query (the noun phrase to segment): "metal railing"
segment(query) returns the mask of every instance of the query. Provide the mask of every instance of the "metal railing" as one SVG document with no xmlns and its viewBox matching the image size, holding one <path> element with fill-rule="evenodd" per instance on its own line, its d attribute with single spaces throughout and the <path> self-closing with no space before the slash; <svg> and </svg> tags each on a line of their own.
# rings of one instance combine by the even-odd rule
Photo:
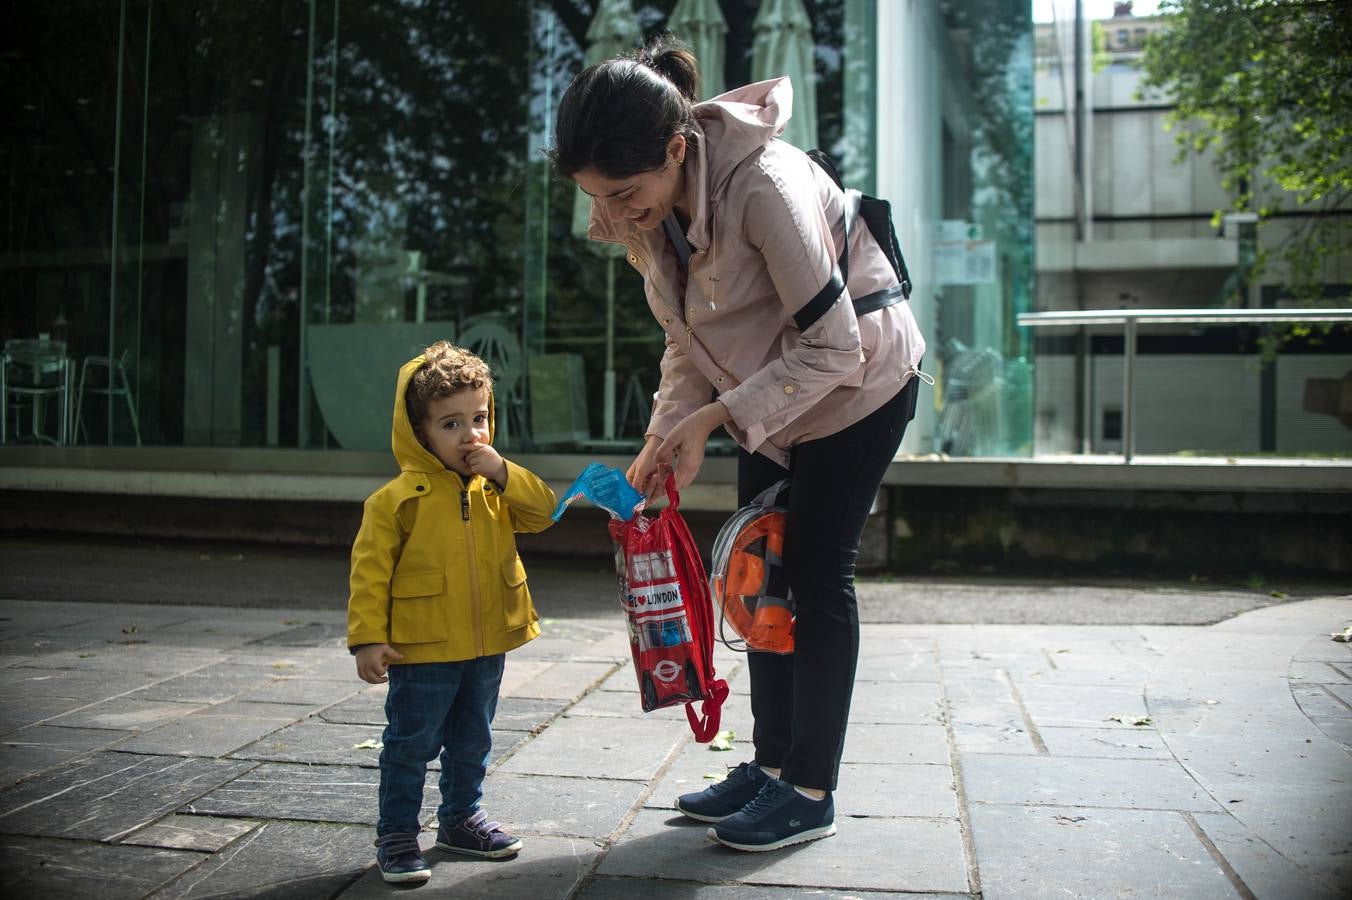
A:
<svg viewBox="0 0 1352 900">
<path fill-rule="evenodd" d="M 1018 326 L 1037 328 L 1066 327 L 1082 327 L 1092 325 L 1123 325 L 1124 343 L 1123 390 L 1121 428 L 1124 463 L 1131 463 L 1135 452 L 1134 384 L 1138 326 L 1142 324 L 1200 325 L 1239 325 L 1286 322 L 1311 323 L 1352 322 L 1352 309 L 1319 308 L 1225 309 L 1200 309 L 1076 310 L 1017 314 Z M 1086 416 L 1085 438 L 1089 432 L 1090 417 Z M 1084 378 L 1088 379 L 1090 370 L 1086 365 Z"/>
</svg>

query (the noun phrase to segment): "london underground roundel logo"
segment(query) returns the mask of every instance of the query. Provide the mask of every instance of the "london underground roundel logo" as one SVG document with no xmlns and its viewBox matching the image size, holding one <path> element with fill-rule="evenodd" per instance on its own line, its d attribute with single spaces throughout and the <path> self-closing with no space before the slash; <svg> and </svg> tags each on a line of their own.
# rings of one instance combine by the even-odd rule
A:
<svg viewBox="0 0 1352 900">
<path fill-rule="evenodd" d="M 662 660 L 653 668 L 653 674 L 656 678 L 664 683 L 671 683 L 681 674 L 681 667 L 675 662 L 671 660 Z"/>
</svg>

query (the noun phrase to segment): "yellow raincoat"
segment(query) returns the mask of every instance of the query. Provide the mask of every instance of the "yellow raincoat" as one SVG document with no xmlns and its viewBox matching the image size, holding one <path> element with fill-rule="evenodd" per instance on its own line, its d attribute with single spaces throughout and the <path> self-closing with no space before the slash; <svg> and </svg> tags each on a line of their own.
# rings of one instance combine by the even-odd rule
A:
<svg viewBox="0 0 1352 900">
<path fill-rule="evenodd" d="M 403 664 L 458 661 L 507 652 L 537 637 L 540 630 L 514 537 L 516 532 L 538 532 L 551 525 L 556 499 L 551 489 L 533 473 L 508 460 L 506 491 L 477 475 L 467 480 L 441 463 L 415 436 L 404 403 L 406 385 L 425 357 L 419 356 L 401 367 L 394 402 L 392 448 L 402 472 L 365 500 L 362 524 L 353 545 L 348 612 L 348 646 L 387 642 L 403 655 Z M 493 433 L 493 406 L 490 398 L 490 440 Z"/>
</svg>

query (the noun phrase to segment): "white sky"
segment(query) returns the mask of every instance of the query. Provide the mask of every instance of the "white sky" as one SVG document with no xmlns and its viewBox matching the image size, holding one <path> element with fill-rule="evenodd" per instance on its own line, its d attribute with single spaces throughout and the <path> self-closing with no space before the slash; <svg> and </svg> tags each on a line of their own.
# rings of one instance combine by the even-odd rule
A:
<svg viewBox="0 0 1352 900">
<path fill-rule="evenodd" d="M 1084 15 L 1091 20 L 1109 19 L 1113 16 L 1114 0 L 1083 0 Z M 1033 18 L 1035 22 L 1052 22 L 1052 0 L 1032 0 Z M 1158 0 L 1134 0 L 1133 15 L 1146 16 L 1156 14 L 1159 5 Z M 1059 0 L 1067 10 L 1073 10 L 1073 0 Z"/>
</svg>

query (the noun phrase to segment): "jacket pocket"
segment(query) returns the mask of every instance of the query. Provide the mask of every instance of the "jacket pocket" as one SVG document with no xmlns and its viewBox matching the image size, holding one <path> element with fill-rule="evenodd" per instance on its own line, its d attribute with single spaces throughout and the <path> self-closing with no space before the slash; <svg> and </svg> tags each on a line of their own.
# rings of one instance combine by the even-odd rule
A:
<svg viewBox="0 0 1352 900">
<path fill-rule="evenodd" d="M 501 568 L 504 585 L 503 604 L 505 623 L 508 631 L 528 626 L 535 618 L 527 586 L 526 572 L 519 555 L 514 554 L 502 563 Z"/>
<path fill-rule="evenodd" d="M 430 572 L 398 573 L 393 578 L 391 584 L 391 640 L 395 643 L 407 644 L 445 641 L 448 636 L 442 600 L 445 589 L 445 572 Z"/>
</svg>

